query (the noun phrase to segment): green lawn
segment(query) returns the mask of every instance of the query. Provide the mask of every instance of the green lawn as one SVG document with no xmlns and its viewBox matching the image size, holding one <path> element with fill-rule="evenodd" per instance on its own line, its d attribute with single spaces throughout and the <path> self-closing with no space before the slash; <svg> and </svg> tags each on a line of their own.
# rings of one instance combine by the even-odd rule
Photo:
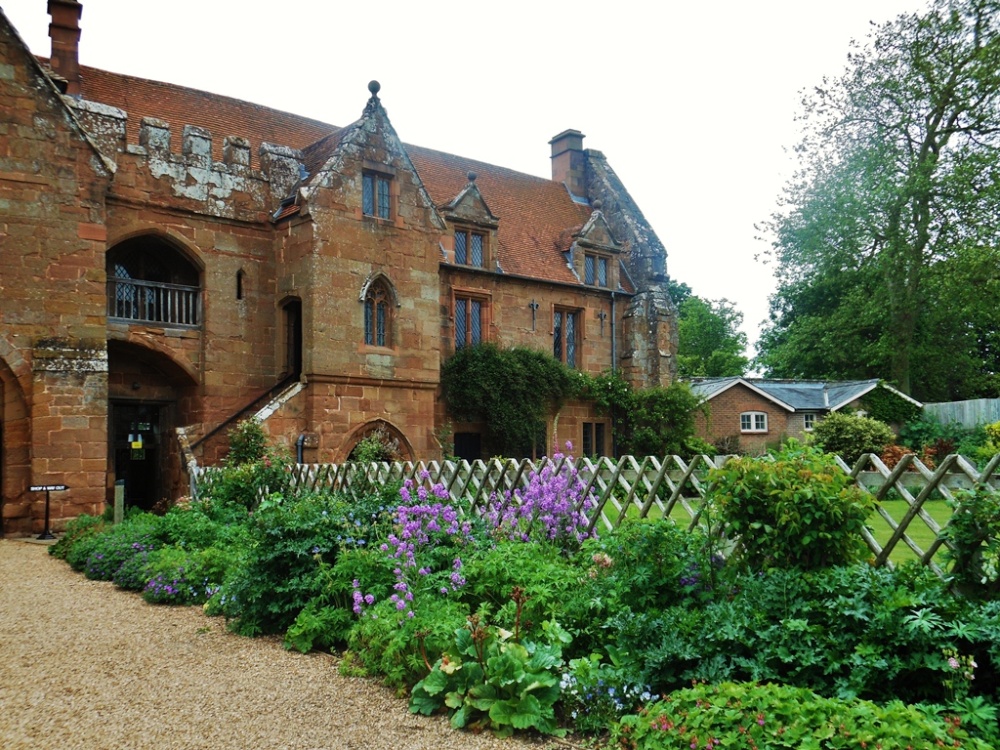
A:
<svg viewBox="0 0 1000 750">
<path fill-rule="evenodd" d="M 928 550 L 935 537 L 931 530 L 921 518 L 916 517 L 907 529 L 907 535 L 923 550 Z M 928 500 L 923 507 L 942 529 L 946 525 L 952 511 L 942 499 Z M 876 513 L 871 516 L 869 523 L 877 540 L 884 546 L 891 537 L 892 530 L 888 523 Z M 899 564 L 909 561 L 916 561 L 919 557 L 901 540 L 893 550 L 890 556 L 892 562 Z M 907 503 L 901 499 L 883 501 L 882 505 L 892 518 L 898 521 L 903 518 L 908 508 Z M 678 503 L 672 510 L 670 515 L 679 526 L 686 527 L 690 524 L 690 515 Z M 943 553 L 940 549 L 935 556 L 935 562 L 942 567 L 946 564 Z M 638 518 L 638 508 L 633 505 L 627 509 L 627 517 Z M 653 505 L 648 517 L 656 519 L 662 517 L 659 509 Z M 617 516 L 617 511 L 609 504 L 605 511 L 613 518 Z"/>
</svg>

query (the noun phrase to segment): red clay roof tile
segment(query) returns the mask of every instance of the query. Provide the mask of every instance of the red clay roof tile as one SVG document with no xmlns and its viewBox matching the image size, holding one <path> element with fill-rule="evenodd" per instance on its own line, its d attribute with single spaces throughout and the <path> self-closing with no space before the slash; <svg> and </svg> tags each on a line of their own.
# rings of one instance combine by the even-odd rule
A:
<svg viewBox="0 0 1000 750">
<path fill-rule="evenodd" d="M 500 220 L 498 231 L 498 259 L 504 273 L 566 283 L 581 284 L 567 265 L 563 252 L 573 231 L 586 223 L 591 208 L 575 203 L 561 184 L 490 164 L 407 144 L 406 149 L 433 201 L 440 207 L 452 199 L 465 187 L 470 170 L 477 174 L 476 183 L 486 203 Z M 224 137 L 239 136 L 251 141 L 251 166 L 259 168 L 259 146 L 263 142 L 304 150 L 308 169 L 312 173 L 334 151 L 342 128 L 253 103 L 193 89 L 87 67 L 81 68 L 83 98 L 116 107 L 128 112 L 126 142 L 138 144 L 140 119 L 153 116 L 169 123 L 176 144 L 185 125 L 195 125 L 213 133 L 213 158 L 221 160 Z"/>
</svg>

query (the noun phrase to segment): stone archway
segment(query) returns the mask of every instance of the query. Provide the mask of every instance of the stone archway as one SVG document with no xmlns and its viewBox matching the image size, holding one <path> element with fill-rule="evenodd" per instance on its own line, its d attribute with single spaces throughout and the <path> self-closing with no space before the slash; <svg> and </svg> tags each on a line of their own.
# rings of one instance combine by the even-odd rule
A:
<svg viewBox="0 0 1000 750">
<path fill-rule="evenodd" d="M 366 423 L 353 430 L 344 442 L 342 451 L 344 460 L 349 460 L 354 453 L 359 444 L 367 438 L 377 437 L 381 441 L 385 443 L 390 450 L 396 454 L 393 460 L 410 461 L 414 460 L 414 452 L 409 442 L 402 431 L 384 419 L 378 419 Z"/>
<path fill-rule="evenodd" d="M 31 481 L 30 447 L 31 443 L 31 424 L 28 406 L 19 383 L 5 360 L 0 358 L 0 508 L 0 537 L 10 533 L 27 533 L 31 531 L 31 519 L 29 509 L 23 502 L 23 496 Z"/>
<path fill-rule="evenodd" d="M 182 461 L 176 439 L 176 426 L 196 422 L 200 401 L 196 379 L 188 369 L 165 353 L 133 341 L 109 340 L 108 345 L 109 380 L 108 393 L 108 462 L 112 480 L 109 484 L 108 499 L 112 498 L 115 481 L 124 481 L 126 505 L 150 510 L 162 501 L 176 498 L 186 492 Z"/>
</svg>

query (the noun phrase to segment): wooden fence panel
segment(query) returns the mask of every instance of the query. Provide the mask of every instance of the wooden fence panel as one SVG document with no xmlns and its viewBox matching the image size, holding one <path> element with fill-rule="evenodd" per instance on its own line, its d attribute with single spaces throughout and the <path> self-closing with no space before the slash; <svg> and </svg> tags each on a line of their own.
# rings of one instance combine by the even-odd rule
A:
<svg viewBox="0 0 1000 750">
<path fill-rule="evenodd" d="M 703 513 L 710 490 L 709 473 L 727 458 L 699 455 L 687 462 L 677 456 L 582 459 L 561 458 L 556 461 L 497 459 L 471 461 L 445 461 L 327 465 L 301 464 L 292 467 L 291 484 L 296 490 L 353 493 L 389 484 L 409 482 L 415 489 L 439 484 L 447 490 L 450 502 L 463 512 L 485 513 L 518 500 L 542 471 L 577 470 L 585 488 L 577 509 L 582 510 L 587 497 L 591 500 L 588 529 L 598 533 L 615 528 L 627 518 L 672 518 L 690 528 L 707 526 Z M 941 527 L 927 511 L 928 502 L 953 500 L 957 491 L 986 486 L 996 489 L 999 483 L 1000 455 L 996 456 L 981 470 L 962 456 L 949 455 L 933 470 L 915 456 L 906 454 L 891 470 L 876 454 L 862 456 L 852 468 L 838 457 L 837 464 L 874 498 L 877 514 L 891 531 L 882 544 L 870 527 L 862 533 L 877 565 L 892 565 L 890 557 L 901 543 L 925 565 L 944 576 L 934 557 L 948 543 L 941 538 Z M 195 467 L 193 484 L 199 496 L 209 492 L 222 476 L 219 468 Z M 882 502 L 901 497 L 907 510 L 897 519 Z M 929 531 L 934 540 L 925 550 L 915 540 L 916 531 Z M 711 530 L 724 535 L 725 529 Z"/>
</svg>

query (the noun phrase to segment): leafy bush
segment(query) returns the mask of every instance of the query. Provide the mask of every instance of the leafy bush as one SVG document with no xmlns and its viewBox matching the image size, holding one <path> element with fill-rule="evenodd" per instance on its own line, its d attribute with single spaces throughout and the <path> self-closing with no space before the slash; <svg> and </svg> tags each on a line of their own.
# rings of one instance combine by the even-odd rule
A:
<svg viewBox="0 0 1000 750">
<path fill-rule="evenodd" d="M 962 594 L 990 598 L 1000 592 L 1000 495 L 988 487 L 981 487 L 976 490 L 956 493 L 954 501 L 948 500 L 953 512 L 941 536 L 952 544 L 948 554 L 951 561 L 950 572 Z"/>
<path fill-rule="evenodd" d="M 367 435 L 355 445 L 350 454 L 349 460 L 363 463 L 400 461 L 400 447 L 398 441 L 381 427 Z"/>
<path fill-rule="evenodd" d="M 831 456 L 825 455 L 815 448 L 803 447 L 791 441 L 782 451 L 769 458 L 730 458 L 722 468 L 711 470 L 709 478 L 712 488 L 708 502 L 710 512 L 737 541 L 735 556 L 752 569 L 761 570 L 773 567 L 811 569 L 844 564 L 864 559 L 869 554 L 861 533 L 873 508 L 872 500 L 837 465 Z"/>
<path fill-rule="evenodd" d="M 760 750 L 803 748 L 826 750 L 845 748 L 905 748 L 958 747 L 986 750 L 989 746 L 970 736 L 957 721 L 928 716 L 916 708 L 894 701 L 881 705 L 858 700 L 839 700 L 819 697 L 808 690 L 777 685 L 727 682 L 716 685 L 698 685 L 675 693 L 650 705 L 641 713 L 625 717 L 612 734 L 613 741 L 634 750 L 666 750 L 676 748 L 742 748 Z"/>
<path fill-rule="evenodd" d="M 122 565 L 133 557 L 152 550 L 160 545 L 157 535 L 160 517 L 147 513 L 140 513 L 130 517 L 121 523 L 111 527 L 102 533 L 83 539 L 71 549 L 67 556 L 67 561 L 77 569 L 83 571 L 89 579 L 112 581 L 115 574 Z"/>
<path fill-rule="evenodd" d="M 501 539 L 493 546 L 483 545 L 469 550 L 463 558 L 463 574 L 467 582 L 461 593 L 462 600 L 474 609 L 484 604 L 492 614 L 492 621 L 502 628 L 513 629 L 518 611 L 521 615 L 523 627 L 530 630 L 537 624 L 553 618 L 563 621 L 564 617 L 573 620 L 573 626 L 582 628 L 594 626 L 594 612 L 587 607 L 588 602 L 579 602 L 580 584 L 580 568 L 575 557 L 566 556 L 556 545 Z M 511 598 L 511 592 L 518 586 L 524 593 L 524 599 L 517 605 Z"/>
<path fill-rule="evenodd" d="M 985 428 L 981 425 L 974 428 L 966 428 L 959 422 L 943 423 L 933 416 L 925 414 L 903 425 L 899 435 L 899 442 L 918 453 L 932 452 L 939 459 L 951 453 L 957 453 L 976 460 L 988 459 L 998 452 L 997 448 L 988 446 L 989 441 Z"/>
<path fill-rule="evenodd" d="M 839 456 L 849 465 L 853 465 L 862 455 L 871 454 L 881 455 L 886 446 L 895 442 L 895 435 L 887 424 L 871 418 L 837 412 L 830 414 L 816 424 L 813 433 L 814 443 L 825 451 Z"/>
<path fill-rule="evenodd" d="M 268 440 L 259 420 L 251 418 L 239 422 L 228 432 L 229 452 L 226 457 L 226 463 L 232 466 L 258 462 L 267 456 Z"/>
<path fill-rule="evenodd" d="M 103 532 L 107 525 L 103 518 L 82 514 L 67 523 L 63 536 L 54 544 L 48 548 L 49 554 L 54 557 L 65 560 L 71 549 L 87 538 L 92 537 Z M 78 570 L 77 566 L 72 566 Z"/>
<path fill-rule="evenodd" d="M 311 599 L 323 593 L 323 579 L 318 561 L 334 564 L 341 548 L 364 547 L 381 536 L 380 525 L 386 523 L 384 499 L 378 496 L 357 508 L 344 497 L 324 494 L 310 494 L 299 497 L 284 498 L 275 494 L 261 504 L 248 523 L 246 547 L 242 556 L 227 576 L 221 590 L 211 603 L 210 611 L 234 619 L 230 624 L 236 632 L 246 635 L 284 632 Z"/>
<path fill-rule="evenodd" d="M 947 702 L 953 695 L 954 672 L 944 652 L 947 648 L 984 665 L 994 660 L 992 638 L 1000 629 L 988 624 L 993 611 L 976 609 L 948 594 L 947 585 L 924 568 L 876 569 L 864 564 L 811 572 L 776 570 L 763 574 L 749 572 L 729 580 L 716 598 L 700 607 L 685 603 L 658 611 L 621 608 L 604 621 L 604 629 L 628 684 L 651 685 L 654 693 L 666 692 L 697 681 L 773 681 L 811 689 L 829 696 Z M 978 690 L 995 691 L 990 668 L 984 667 L 974 685 Z"/>
<path fill-rule="evenodd" d="M 150 554 L 145 568 L 148 580 L 142 591 L 143 598 L 151 603 L 187 605 L 204 603 L 216 593 L 233 561 L 233 553 L 212 547 L 195 551 L 190 551 L 174 547 L 164 547 Z"/>
<path fill-rule="evenodd" d="M 397 609 L 396 604 L 387 598 L 381 598 L 365 610 L 350 632 L 348 642 L 353 656 L 369 675 L 379 675 L 391 687 L 408 688 L 427 675 L 433 664 L 454 640 L 455 630 L 468 620 L 469 607 L 452 596 L 442 595 L 437 597 L 423 597 L 418 606 L 403 614 Z"/>
<path fill-rule="evenodd" d="M 570 642 L 570 636 L 553 620 L 542 625 L 544 641 L 520 640 L 516 634 L 486 626 L 479 616 L 472 616 L 465 627 L 456 630 L 454 643 L 435 664 L 429 675 L 414 686 L 410 704 L 410 712 L 430 715 L 447 705 L 453 728 L 492 729 L 500 736 L 508 736 L 515 730 L 533 729 L 546 734 L 562 735 L 566 732 L 557 725 L 554 708 L 560 694 L 559 668 L 563 665 L 562 647 Z"/>
<path fill-rule="evenodd" d="M 710 598 L 715 582 L 715 575 L 723 560 L 713 552 L 710 540 L 699 530 L 686 531 L 678 528 L 670 518 L 660 520 L 627 520 L 617 528 L 587 542 L 584 547 L 584 556 L 590 563 L 584 588 L 602 597 L 602 611 L 611 612 L 623 605 L 635 610 L 658 609 L 688 601 Z"/>
</svg>

